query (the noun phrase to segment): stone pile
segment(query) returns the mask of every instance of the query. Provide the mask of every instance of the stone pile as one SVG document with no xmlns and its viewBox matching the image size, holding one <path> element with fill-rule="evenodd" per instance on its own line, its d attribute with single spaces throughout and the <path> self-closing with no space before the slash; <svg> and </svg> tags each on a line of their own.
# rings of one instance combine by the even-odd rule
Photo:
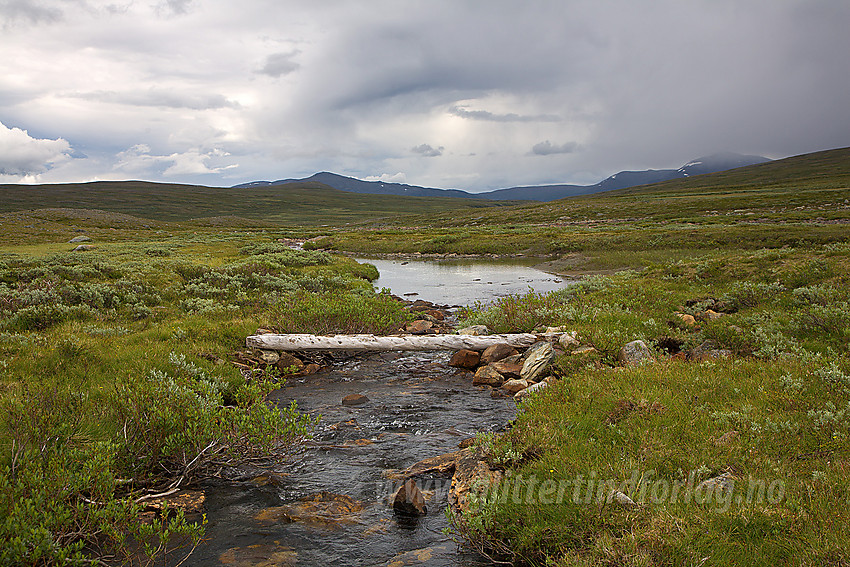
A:
<svg viewBox="0 0 850 567">
<path fill-rule="evenodd" d="M 473 385 L 488 386 L 493 389 L 493 395 L 510 395 L 518 399 L 544 387 L 555 379 L 549 375 L 551 363 L 556 353 L 556 348 L 553 342 L 559 335 L 549 334 L 522 353 L 515 348 L 505 343 L 497 343 L 480 352 L 465 349 L 455 352 L 448 365 L 474 373 L 472 379 Z M 485 326 L 459 330 L 459 334 L 489 334 Z"/>
</svg>

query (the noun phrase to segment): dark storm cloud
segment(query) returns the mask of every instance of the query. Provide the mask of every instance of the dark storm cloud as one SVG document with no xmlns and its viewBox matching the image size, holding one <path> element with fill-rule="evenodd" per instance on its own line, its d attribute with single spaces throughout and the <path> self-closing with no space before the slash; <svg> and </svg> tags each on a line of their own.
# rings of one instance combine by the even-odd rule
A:
<svg viewBox="0 0 850 567">
<path fill-rule="evenodd" d="M 567 154 L 575 152 L 579 149 L 579 145 L 575 142 L 569 142 L 559 145 L 553 144 L 548 140 L 535 144 L 532 148 L 532 154 L 543 156 L 557 154 Z"/>
<path fill-rule="evenodd" d="M 63 18 L 63 12 L 49 2 L 40 2 L 32 0 L 0 0 L 0 27 L 7 27 L 18 21 L 22 21 L 35 24 L 55 22 Z"/>
<path fill-rule="evenodd" d="M 514 113 L 498 114 L 482 110 L 468 110 L 465 108 L 457 106 L 451 106 L 448 111 L 451 114 L 465 119 L 489 121 L 494 122 L 558 122 L 562 120 L 559 116 L 549 114 L 531 115 L 521 115 Z"/>
<path fill-rule="evenodd" d="M 283 75 L 289 74 L 297 70 L 301 66 L 292 59 L 299 54 L 298 50 L 284 53 L 276 53 L 268 56 L 265 65 L 257 72 L 277 78 Z"/>
<path fill-rule="evenodd" d="M 422 144 L 411 148 L 411 151 L 426 157 L 434 157 L 441 156 L 443 153 L 444 147 L 442 146 L 435 148 L 428 144 Z"/>
<path fill-rule="evenodd" d="M 676 167 L 698 156 L 725 150 L 776 157 L 850 145 L 850 75 L 845 59 L 850 50 L 850 3 L 845 0 L 664 0 L 636 3 L 617 0 L 511 1 L 474 2 L 466 0 L 337 0 L 333 2 L 187 0 L 128 2 L 118 10 L 106 0 L 53 1 L 0 0 L 0 18 L 15 22 L 0 38 L 0 117 L 47 140 L 64 139 L 102 157 L 142 143 L 150 147 L 150 156 L 199 155 L 219 146 L 239 159 L 240 169 L 224 173 L 252 178 L 282 178 L 324 170 L 373 177 L 404 175 L 409 183 L 477 189 L 551 181 L 592 183 L 623 169 Z M 58 180 L 63 167 L 83 168 L 79 159 L 54 166 L 49 175 Z M 209 158 L 210 170 L 227 167 L 226 155 Z M 453 150 L 428 160 L 441 149 L 422 140 L 436 140 Z"/>
</svg>

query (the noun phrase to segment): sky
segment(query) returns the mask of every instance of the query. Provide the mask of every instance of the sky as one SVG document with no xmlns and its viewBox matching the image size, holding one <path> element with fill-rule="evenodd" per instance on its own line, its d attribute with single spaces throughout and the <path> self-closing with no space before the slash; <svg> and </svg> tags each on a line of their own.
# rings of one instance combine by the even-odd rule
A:
<svg viewBox="0 0 850 567">
<path fill-rule="evenodd" d="M 228 186 L 249 181 L 305 177 L 322 170 L 365 179 L 474 191 L 546 183 L 591 184 L 621 170 L 676 168 L 699 156 L 728 151 L 777 158 L 850 145 L 850 3 L 846 0 L 302 0 L 111 0 L 0 0 L 0 183 L 49 183 L 131 179 Z"/>
</svg>

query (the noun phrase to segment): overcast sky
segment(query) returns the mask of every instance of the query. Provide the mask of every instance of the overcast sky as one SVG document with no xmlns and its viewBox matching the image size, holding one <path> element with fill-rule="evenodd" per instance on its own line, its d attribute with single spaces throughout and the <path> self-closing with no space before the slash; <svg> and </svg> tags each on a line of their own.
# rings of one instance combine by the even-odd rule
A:
<svg viewBox="0 0 850 567">
<path fill-rule="evenodd" d="M 300 0 L 139 0 L 0 0 L 0 182 L 64 182 L 115 179 L 138 179 L 217 185 L 305 176 L 321 171 L 428 186 L 478 191 L 509 186 L 559 182 L 590 184 L 620 170 L 677 167 L 693 158 L 722 150 L 780 158 L 850 144 L 850 0 L 565 0 L 559 1 L 445 0 Z"/>
</svg>

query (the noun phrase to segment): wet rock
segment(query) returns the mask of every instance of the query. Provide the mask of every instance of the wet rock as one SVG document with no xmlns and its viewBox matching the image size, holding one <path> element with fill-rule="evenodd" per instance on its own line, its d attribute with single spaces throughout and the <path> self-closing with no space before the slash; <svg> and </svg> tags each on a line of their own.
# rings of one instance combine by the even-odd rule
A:
<svg viewBox="0 0 850 567">
<path fill-rule="evenodd" d="M 463 513 L 468 510 L 469 494 L 473 492 L 480 494 L 490 489 L 492 485 L 501 481 L 502 477 L 501 473 L 497 471 L 491 471 L 485 459 L 485 454 L 480 448 L 471 447 L 459 451 L 454 473 L 449 491 L 448 500 L 450 506 L 456 513 Z"/>
<path fill-rule="evenodd" d="M 410 333 L 415 335 L 419 335 L 426 334 L 433 327 L 433 323 L 430 321 L 420 319 L 407 324 L 406 327 L 406 331 Z"/>
<path fill-rule="evenodd" d="M 457 563 L 453 556 L 456 552 L 453 546 L 448 544 L 443 544 L 438 546 L 428 547 L 400 553 L 394 557 L 387 563 L 387 567 L 411 567 L 425 564 L 428 565 L 445 565 Z"/>
<path fill-rule="evenodd" d="M 297 563 L 297 552 L 288 547 L 271 544 L 254 544 L 252 545 L 228 549 L 219 556 L 219 561 L 222 565 L 236 567 L 294 567 Z"/>
<path fill-rule="evenodd" d="M 476 439 L 475 437 L 471 437 L 466 439 L 465 439 L 458 443 L 458 448 L 463 449 L 473 446 L 475 443 Z"/>
<path fill-rule="evenodd" d="M 527 380 L 517 379 L 509 379 L 502 385 L 502 389 L 510 393 L 514 394 L 520 391 L 525 389 L 529 386 L 529 382 Z"/>
<path fill-rule="evenodd" d="M 459 452 L 454 452 L 422 460 L 406 469 L 400 473 L 390 478 L 402 478 L 406 479 L 426 474 L 450 474 L 454 471 L 455 465 Z"/>
<path fill-rule="evenodd" d="M 413 479 L 407 479 L 399 488 L 393 496 L 393 508 L 395 512 L 402 514 L 418 516 L 427 514 L 427 509 L 424 496 Z"/>
<path fill-rule="evenodd" d="M 314 363 L 308 363 L 298 374 L 307 375 L 314 374 L 322 368 L 318 364 Z"/>
<path fill-rule="evenodd" d="M 71 243 L 77 243 L 88 242 L 92 240 L 90 237 L 82 235 L 74 237 L 67 242 Z"/>
<path fill-rule="evenodd" d="M 550 363 L 554 356 L 554 349 L 552 344 L 547 341 L 540 341 L 528 349 L 525 354 L 525 359 L 521 373 L 521 378 L 532 381 L 536 381 L 548 371 Z"/>
<path fill-rule="evenodd" d="M 355 406 L 364 404 L 368 402 L 369 398 L 364 395 L 360 394 L 349 394 L 342 399 L 342 404 L 348 406 Z"/>
<path fill-rule="evenodd" d="M 359 521 L 359 516 L 363 509 L 362 503 L 348 496 L 324 491 L 303 498 L 296 502 L 280 506 L 267 508 L 255 516 L 256 520 L 266 522 L 300 522 L 310 525 L 322 527 L 330 527 L 338 523 L 355 523 Z"/>
<path fill-rule="evenodd" d="M 518 379 L 521 377 L 521 373 L 523 366 L 521 362 L 507 362 L 503 360 L 491 364 L 490 366 L 504 377 L 510 379 Z"/>
<path fill-rule="evenodd" d="M 628 343 L 622 347 L 618 355 L 618 359 L 620 363 L 626 366 L 632 366 L 649 363 L 654 361 L 654 355 L 651 349 L 647 346 L 645 342 L 641 340 L 636 340 Z"/>
<path fill-rule="evenodd" d="M 449 366 L 461 368 L 472 369 L 476 368 L 478 366 L 481 356 L 477 351 L 463 349 L 456 352 L 449 361 Z"/>
<path fill-rule="evenodd" d="M 473 385 L 487 385 L 495 387 L 501 386 L 504 381 L 504 377 L 491 366 L 483 366 L 477 370 L 473 378 Z"/>
<path fill-rule="evenodd" d="M 458 330 L 456 334 L 463 335 L 469 335 L 480 336 L 489 335 L 490 333 L 489 329 L 483 325 L 474 325 L 472 326 L 463 328 Z"/>
<path fill-rule="evenodd" d="M 509 356 L 517 354 L 517 350 L 513 347 L 505 343 L 498 343 L 486 348 L 481 355 L 481 364 L 488 364 L 499 361 Z"/>
<path fill-rule="evenodd" d="M 284 375 L 292 373 L 296 373 L 304 369 L 304 363 L 298 358 L 287 352 L 278 352 L 278 360 L 274 363 L 277 367 Z"/>
</svg>

